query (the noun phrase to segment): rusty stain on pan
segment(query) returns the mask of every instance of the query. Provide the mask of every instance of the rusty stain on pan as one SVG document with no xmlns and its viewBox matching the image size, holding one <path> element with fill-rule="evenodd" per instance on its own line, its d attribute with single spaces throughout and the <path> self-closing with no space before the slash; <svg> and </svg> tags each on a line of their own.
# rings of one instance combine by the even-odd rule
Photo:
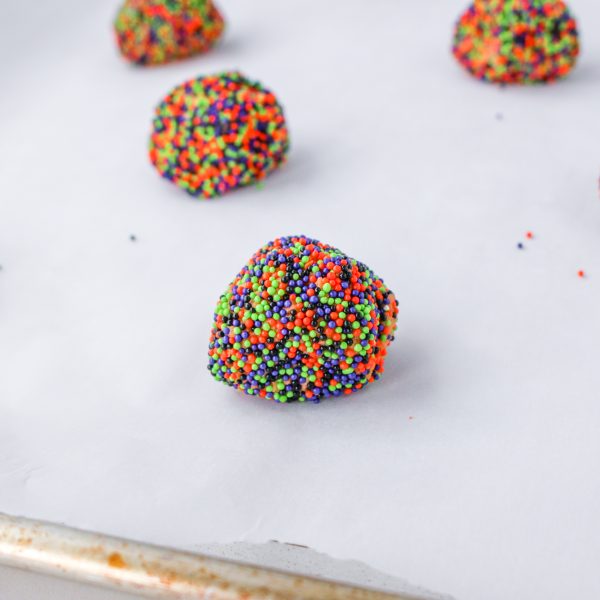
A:
<svg viewBox="0 0 600 600">
<path fill-rule="evenodd" d="M 0 515 L 0 564 L 11 566 L 121 590 L 148 597 L 175 599 L 238 600 L 418 600 L 414 597 L 350 586 L 329 581 L 277 571 L 121 539 L 27 519 Z"/>
</svg>

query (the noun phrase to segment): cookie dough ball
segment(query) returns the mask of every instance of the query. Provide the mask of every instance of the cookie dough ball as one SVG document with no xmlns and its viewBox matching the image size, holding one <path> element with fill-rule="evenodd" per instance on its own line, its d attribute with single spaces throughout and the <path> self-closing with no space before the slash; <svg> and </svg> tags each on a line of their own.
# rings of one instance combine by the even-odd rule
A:
<svg viewBox="0 0 600 600">
<path fill-rule="evenodd" d="M 575 21 L 570 14 L 566 4 L 560 0 L 475 0 L 457 23 L 455 34 L 453 52 L 460 64 L 471 74 L 480 79 L 496 83 L 514 84 L 547 83 L 566 76 L 575 64 L 579 51 L 578 34 Z"/>
<path fill-rule="evenodd" d="M 210 337 L 208 369 L 217 380 L 251 395 L 256 395 L 280 402 L 307 401 L 318 402 L 322 399 L 358 391 L 383 373 L 387 348 L 394 338 L 397 315 L 397 304 L 394 295 L 370 268 L 333 247 L 302 235 L 279 238 L 263 246 L 242 269 L 219 300 Z"/>
<path fill-rule="evenodd" d="M 288 132 L 282 108 L 273 94 L 259 83 L 248 79 L 238 72 L 226 72 L 221 74 L 195 79 L 176 87 L 156 108 L 150 144 L 150 159 L 160 174 L 193 195 L 208 198 L 221 195 L 231 190 L 258 182 L 284 162 L 289 146 Z"/>
<path fill-rule="evenodd" d="M 126 0 L 115 19 L 115 30 L 120 51 L 125 58 L 132 62 L 145 65 L 155 65 L 185 58 L 208 50 L 220 36 L 224 27 L 223 18 L 211 0 Z"/>
</svg>

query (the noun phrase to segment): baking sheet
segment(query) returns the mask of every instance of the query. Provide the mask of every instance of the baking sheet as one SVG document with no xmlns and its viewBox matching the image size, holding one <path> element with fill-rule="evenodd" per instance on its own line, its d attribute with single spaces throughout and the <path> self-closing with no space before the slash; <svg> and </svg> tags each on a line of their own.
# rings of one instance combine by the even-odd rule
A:
<svg viewBox="0 0 600 600">
<path fill-rule="evenodd" d="M 122 63 L 115 53 L 109 25 L 117 7 L 113 1 L 2 3 L 0 57 L 0 510 L 194 551 L 207 543 L 281 541 L 302 543 L 339 558 L 358 559 L 386 572 L 462 599 L 599 597 L 600 524 L 598 518 L 600 427 L 600 202 L 598 192 L 600 121 L 600 7 L 592 0 L 573 0 L 570 4 L 580 23 L 584 54 L 568 81 L 547 88 L 501 89 L 473 82 L 456 67 L 448 51 L 452 22 L 464 7 L 463 1 L 221 1 L 230 28 L 212 54 L 163 68 L 137 69 Z M 206 369 L 206 348 L 214 304 L 240 266 L 266 240 L 298 231 L 332 243 L 374 268 L 395 292 L 400 305 L 399 328 L 383 380 L 358 395 L 318 405 L 277 405 L 240 395 L 212 380 Z M 259 188 L 244 190 L 214 202 L 196 202 L 156 176 L 145 157 L 152 107 L 175 85 L 189 77 L 236 67 L 275 90 L 287 112 L 293 143 L 289 164 Z M 536 235 L 523 252 L 515 248 L 529 229 Z"/>
</svg>

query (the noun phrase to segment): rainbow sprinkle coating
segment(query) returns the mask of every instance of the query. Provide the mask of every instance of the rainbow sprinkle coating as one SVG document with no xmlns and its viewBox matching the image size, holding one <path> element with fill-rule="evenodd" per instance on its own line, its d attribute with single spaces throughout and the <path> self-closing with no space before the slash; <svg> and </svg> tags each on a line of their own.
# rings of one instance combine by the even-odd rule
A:
<svg viewBox="0 0 600 600">
<path fill-rule="evenodd" d="M 210 336 L 208 368 L 215 378 L 250 395 L 258 395 L 281 403 L 308 400 L 316 402 L 328 397 L 351 393 L 378 379 L 383 372 L 387 348 L 394 338 L 397 315 L 397 304 L 394 295 L 371 269 L 333 247 L 302 235 L 280 238 L 268 243 L 255 253 L 219 299 Z"/>
<path fill-rule="evenodd" d="M 575 21 L 571 16 L 565 3 L 560 0 L 475 0 L 458 21 L 455 32 L 453 52 L 460 64 L 475 77 L 491 82 L 509 84 L 547 83 L 565 77 L 575 64 L 579 51 L 578 34 Z"/>
<path fill-rule="evenodd" d="M 123 56 L 130 61 L 144 65 L 155 65 L 185 58 L 208 50 L 220 36 L 224 28 L 223 18 L 211 0 L 126 0 L 119 11 L 114 24 L 119 48 Z"/>
<path fill-rule="evenodd" d="M 162 176 L 172 181 L 192 195 L 210 198 L 221 195 L 233 189 L 258 182 L 285 161 L 289 145 L 289 138 L 283 111 L 275 96 L 258 82 L 251 81 L 238 72 L 226 72 L 221 74 L 190 80 L 176 87 L 156 108 L 150 144 L 150 160 Z"/>
</svg>

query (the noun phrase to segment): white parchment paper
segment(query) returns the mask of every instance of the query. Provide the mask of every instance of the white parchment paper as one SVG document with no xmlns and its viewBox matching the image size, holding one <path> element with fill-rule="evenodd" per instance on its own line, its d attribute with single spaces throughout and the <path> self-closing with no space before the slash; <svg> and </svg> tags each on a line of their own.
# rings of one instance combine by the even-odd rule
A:
<svg viewBox="0 0 600 600">
<path fill-rule="evenodd" d="M 164 68 L 140 69 L 124 64 L 116 54 L 110 29 L 117 2 L 61 0 L 16 3 L 1 0 L 0 57 L 0 510 L 187 549 L 211 543 L 283 541 L 304 544 L 337 558 L 361 560 L 378 569 L 464 600 L 599 598 L 600 392 L 600 203 L 597 190 L 600 161 L 600 10 L 597 0 L 573 0 L 570 4 L 581 25 L 583 55 L 569 80 L 547 88 L 501 89 L 472 81 L 448 54 L 453 21 L 465 6 L 462 0 L 304 0 L 221 0 L 229 27 L 222 43 L 211 54 Z M 263 242 L 298 231 L 333 244 L 370 265 L 396 293 L 400 306 L 399 327 L 382 380 L 356 396 L 314 405 L 280 406 L 241 395 L 213 381 L 206 369 L 207 341 L 215 302 L 240 267 Z M 293 143 L 289 164 L 259 189 L 247 189 L 213 202 L 195 201 L 159 177 L 148 164 L 146 148 L 153 107 L 171 88 L 189 77 L 236 67 L 274 90 L 286 109 Z"/>
</svg>

